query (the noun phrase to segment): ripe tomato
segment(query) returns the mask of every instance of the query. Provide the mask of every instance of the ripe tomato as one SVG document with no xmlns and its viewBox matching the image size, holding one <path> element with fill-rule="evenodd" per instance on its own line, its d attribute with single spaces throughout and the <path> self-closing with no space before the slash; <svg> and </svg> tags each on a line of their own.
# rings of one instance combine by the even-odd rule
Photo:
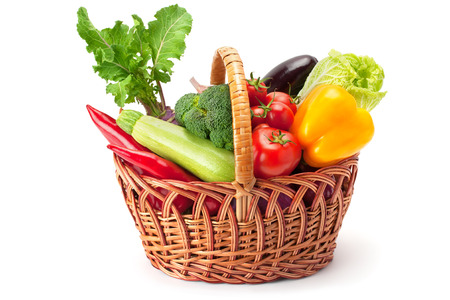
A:
<svg viewBox="0 0 450 300">
<path fill-rule="evenodd" d="M 286 93 L 280 92 L 272 92 L 268 94 L 267 93 L 267 98 L 266 102 L 270 103 L 268 102 L 272 101 L 275 102 L 279 102 L 283 103 L 289 107 L 295 115 L 295 114 L 297 111 L 297 106 L 291 96 Z"/>
<path fill-rule="evenodd" d="M 251 120 L 252 128 L 254 128 L 259 125 L 267 122 L 266 121 L 266 120 L 264 112 L 265 112 L 264 108 L 258 106 L 254 106 L 252 107 L 251 108 Z"/>
<path fill-rule="evenodd" d="M 267 113 L 266 120 L 268 125 L 275 128 L 287 131 L 291 126 L 294 120 L 294 114 L 290 108 L 286 105 L 280 102 L 272 102 L 269 107 L 269 111 Z"/>
<path fill-rule="evenodd" d="M 267 123 L 263 123 L 261 124 L 260 124 L 253 128 L 253 131 L 261 128 L 270 127 Z"/>
<path fill-rule="evenodd" d="M 249 99 L 250 107 L 254 106 L 258 106 L 262 103 L 266 105 L 268 103 L 265 103 L 267 98 L 267 88 L 268 88 L 259 77 L 255 79 L 254 77 L 253 79 L 253 73 L 250 74 L 250 80 L 249 78 L 246 82 L 247 86 L 247 90 Z"/>
<path fill-rule="evenodd" d="M 289 132 L 271 127 L 266 126 L 262 126 L 254 130 L 252 134 L 254 165 L 254 173 L 255 177 L 265 179 L 276 176 L 288 175 L 294 170 L 301 160 L 301 147 L 296 137 Z"/>
</svg>

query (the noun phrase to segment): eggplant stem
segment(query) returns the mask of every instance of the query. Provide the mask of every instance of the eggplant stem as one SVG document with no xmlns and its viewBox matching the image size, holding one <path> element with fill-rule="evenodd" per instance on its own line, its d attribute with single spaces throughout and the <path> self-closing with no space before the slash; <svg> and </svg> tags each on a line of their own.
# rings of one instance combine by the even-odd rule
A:
<svg viewBox="0 0 450 300">
<path fill-rule="evenodd" d="M 191 83 L 198 93 L 202 93 L 203 91 L 209 87 L 210 86 L 207 86 L 200 84 L 193 76 L 190 80 Z"/>
</svg>

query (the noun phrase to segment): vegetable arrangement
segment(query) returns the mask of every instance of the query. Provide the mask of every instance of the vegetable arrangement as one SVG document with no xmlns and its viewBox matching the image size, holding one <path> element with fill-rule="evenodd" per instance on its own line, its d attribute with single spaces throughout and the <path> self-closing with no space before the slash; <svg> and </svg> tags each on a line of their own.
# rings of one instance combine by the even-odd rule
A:
<svg viewBox="0 0 450 300">
<path fill-rule="evenodd" d="M 93 68 L 99 76 L 107 81 L 106 92 L 112 94 L 117 105 L 122 109 L 127 103 L 139 102 L 146 112 L 123 109 L 116 120 L 88 105 L 87 109 L 94 123 L 109 142 L 108 148 L 123 160 L 141 176 L 182 181 L 231 182 L 235 179 L 234 166 L 233 122 L 231 113 L 230 90 L 227 84 L 203 86 L 196 83 L 196 92 L 188 92 L 176 101 L 173 109 L 166 104 L 161 84 L 169 83 L 175 59 L 180 60 L 186 46 L 185 39 L 191 30 L 192 18 L 185 10 L 176 4 L 157 11 L 154 21 L 149 22 L 147 27 L 137 15 L 133 15 L 134 26 L 130 28 L 118 20 L 113 27 L 100 30 L 96 29 L 89 19 L 86 8 L 79 8 L 77 29 L 80 37 L 86 41 L 88 52 L 94 54 L 96 64 Z M 370 112 L 381 100 L 387 92 L 380 92 L 384 78 L 384 71 L 372 58 L 350 54 L 342 54 L 332 49 L 327 57 L 319 61 L 311 55 L 300 55 L 281 63 L 268 72 L 264 79 L 255 78 L 251 72 L 246 85 L 251 110 L 254 175 L 260 180 L 269 180 L 274 177 L 330 166 L 361 151 L 371 140 L 374 134 L 374 126 Z M 173 203 L 180 212 L 185 212 L 192 206 L 195 195 L 188 197 L 178 195 Z M 156 210 L 161 210 L 167 190 L 157 187 L 160 197 L 149 195 L 148 200 Z M 212 198 L 206 197 L 205 202 L 210 215 L 217 214 L 220 204 Z M 279 201 L 284 208 L 289 205 L 280 197 Z"/>
<path fill-rule="evenodd" d="M 202 180 L 211 182 L 216 181 L 230 182 L 234 180 L 234 157 L 233 152 L 217 147 L 208 139 L 200 138 L 183 127 L 151 116 L 144 115 L 139 112 L 131 110 L 123 110 L 117 120 L 117 124 L 126 132 L 132 136 L 137 142 L 145 146 L 155 153 L 179 165 L 192 173 Z"/>
</svg>

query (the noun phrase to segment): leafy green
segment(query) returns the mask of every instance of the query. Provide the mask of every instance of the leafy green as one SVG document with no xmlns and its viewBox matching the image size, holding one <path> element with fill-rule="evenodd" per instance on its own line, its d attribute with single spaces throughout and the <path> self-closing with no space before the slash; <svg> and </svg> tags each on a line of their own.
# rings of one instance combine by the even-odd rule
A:
<svg viewBox="0 0 450 300">
<path fill-rule="evenodd" d="M 168 82 L 170 79 L 171 69 L 173 66 L 173 62 L 168 59 L 173 58 L 180 59 L 186 47 L 184 40 L 184 37 L 190 33 L 192 21 L 192 17 L 184 9 L 180 9 L 176 6 L 171 6 L 157 12 L 155 16 L 157 20 L 149 23 L 149 28 L 151 33 L 150 40 L 150 45 L 153 53 L 152 60 L 155 67 L 153 70 L 155 79 L 164 82 Z"/>
<path fill-rule="evenodd" d="M 180 59 L 186 47 L 184 40 L 190 32 L 192 25 L 192 18 L 185 9 L 175 5 L 160 9 L 155 15 L 156 20 L 149 22 L 147 29 L 141 18 L 136 15 L 131 15 L 135 24 L 131 28 L 120 21 L 116 21 L 114 27 L 97 30 L 90 20 L 87 11 L 84 7 L 80 7 L 77 13 L 78 17 L 77 30 L 80 36 L 87 44 L 86 49 L 89 53 L 93 53 L 96 63 L 93 68 L 99 76 L 107 81 L 106 91 L 113 95 L 118 106 L 122 108 L 125 104 L 138 101 L 143 104 L 149 115 L 160 116 L 165 113 L 166 106 L 161 90 L 160 82 L 165 83 L 169 82 L 174 64 L 171 59 Z M 158 92 L 160 94 L 161 102 L 156 101 Z"/>
<path fill-rule="evenodd" d="M 343 54 L 334 50 L 330 50 L 329 56 L 318 62 L 308 77 L 303 87 L 298 96 L 302 100 L 317 86 L 323 84 L 332 84 L 342 86 L 351 94 L 356 98 L 357 106 L 370 111 L 377 106 L 387 92 L 380 92 L 382 87 L 384 78 L 384 70 L 371 57 L 365 56 L 357 56 L 354 54 Z"/>
</svg>

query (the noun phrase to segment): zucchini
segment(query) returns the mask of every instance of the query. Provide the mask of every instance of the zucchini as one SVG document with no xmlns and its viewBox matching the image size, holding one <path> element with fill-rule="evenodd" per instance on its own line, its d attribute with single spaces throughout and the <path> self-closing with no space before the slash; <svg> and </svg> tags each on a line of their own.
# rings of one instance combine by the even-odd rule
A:
<svg viewBox="0 0 450 300">
<path fill-rule="evenodd" d="M 201 138 L 191 133 L 181 126 L 153 117 L 149 116 L 133 110 L 123 110 L 120 114 L 116 121 L 120 128 L 129 134 L 140 144 L 146 147 L 158 155 L 175 163 L 189 171 L 200 179 L 206 182 L 232 182 L 235 178 L 235 165 L 233 152 L 222 148 L 215 147 L 210 140 Z"/>
</svg>

